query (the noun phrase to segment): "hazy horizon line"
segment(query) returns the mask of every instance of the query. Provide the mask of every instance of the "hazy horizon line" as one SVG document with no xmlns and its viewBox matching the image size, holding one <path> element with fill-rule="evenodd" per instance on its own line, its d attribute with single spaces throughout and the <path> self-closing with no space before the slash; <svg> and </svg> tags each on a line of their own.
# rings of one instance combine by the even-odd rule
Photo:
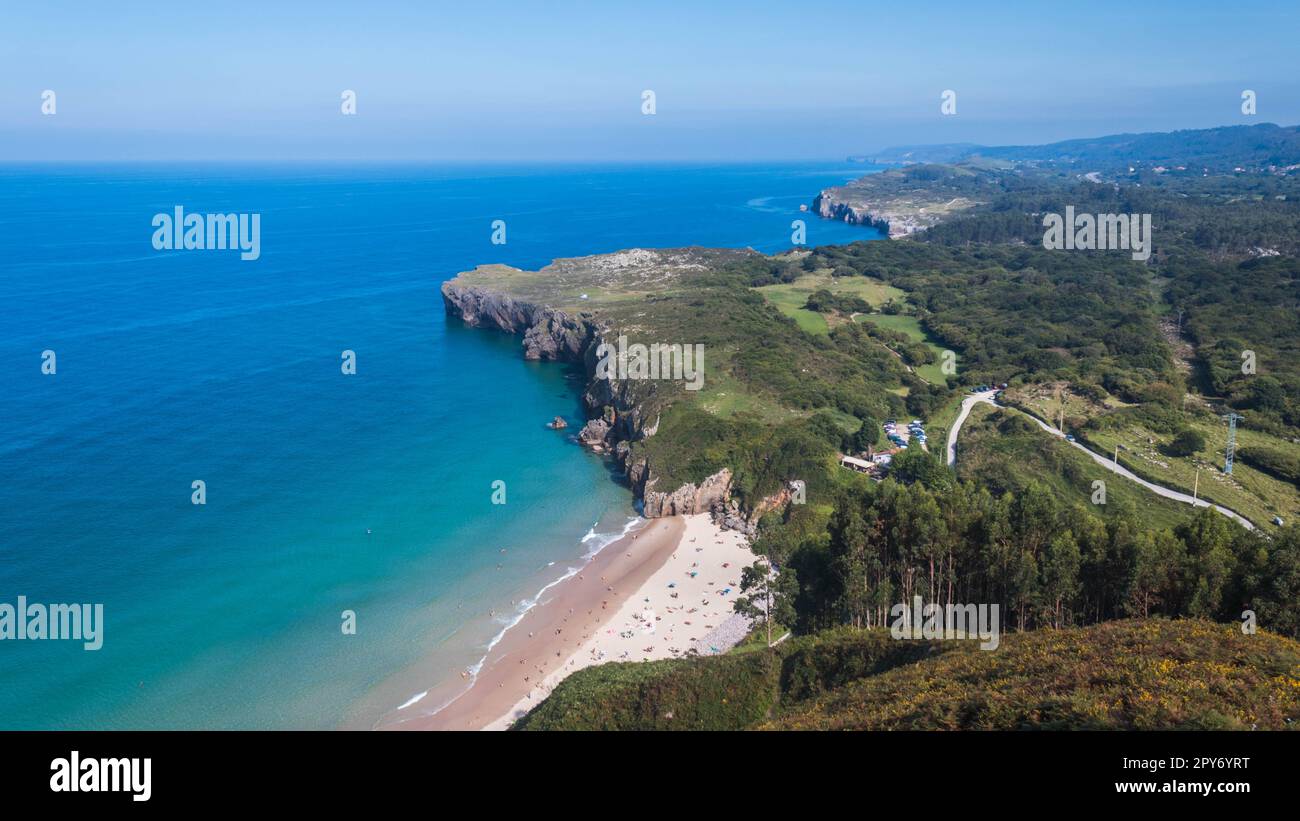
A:
<svg viewBox="0 0 1300 821">
<path fill-rule="evenodd" d="M 607 158 L 591 159 L 556 157 L 485 157 L 463 156 L 433 157 L 416 155 L 377 158 L 373 155 L 354 156 L 287 157 L 282 155 L 217 157 L 207 156 L 148 158 L 85 156 L 81 157 L 43 157 L 27 156 L 0 158 L 0 167 L 23 165 L 70 166 L 80 164 L 115 165 L 236 165 L 240 164 L 291 165 L 403 165 L 512 166 L 535 165 L 572 166 L 657 166 L 703 164 L 718 165 L 756 165 L 768 163 L 842 163 L 860 165 L 876 164 L 850 157 L 864 157 L 901 147 L 918 148 L 948 145 L 969 145 L 982 148 L 1039 147 L 1062 142 L 1120 136 L 1204 131 L 1225 128 L 1254 128 L 1269 126 L 1283 129 L 1300 127 L 1300 123 L 1289 125 L 1267 121 L 1256 123 L 1227 123 L 1212 126 L 1143 130 L 1102 131 L 1047 141 L 1028 141 L 982 142 L 958 139 L 929 142 L 896 142 L 880 147 L 836 155 L 777 155 L 740 159 L 729 156 L 702 155 L 690 157 L 646 158 Z"/>
</svg>

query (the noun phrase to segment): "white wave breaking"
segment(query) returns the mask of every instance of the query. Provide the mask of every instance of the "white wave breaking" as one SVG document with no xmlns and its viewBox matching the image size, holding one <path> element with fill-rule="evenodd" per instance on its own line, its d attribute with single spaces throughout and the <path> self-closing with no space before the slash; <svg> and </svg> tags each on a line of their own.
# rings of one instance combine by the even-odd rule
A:
<svg viewBox="0 0 1300 821">
<path fill-rule="evenodd" d="M 483 656 L 467 669 L 469 676 L 467 689 L 472 686 L 491 652 L 511 628 L 515 626 L 534 608 L 543 602 L 544 595 L 551 589 L 579 573 L 605 548 L 621 539 L 646 520 L 640 516 L 630 517 L 619 532 L 607 533 L 597 533 L 595 522 L 579 542 L 589 546 L 580 564 L 566 568 L 564 573 L 538 590 L 534 596 L 519 602 L 513 614 L 497 617 L 496 621 L 504 626 L 487 643 Z M 426 690 L 413 696 L 396 709 L 402 710 L 422 700 L 430 692 Z M 454 701 L 453 697 L 426 715 L 434 715 Z M 547 566 L 553 566 L 556 562 L 549 562 Z"/>
</svg>

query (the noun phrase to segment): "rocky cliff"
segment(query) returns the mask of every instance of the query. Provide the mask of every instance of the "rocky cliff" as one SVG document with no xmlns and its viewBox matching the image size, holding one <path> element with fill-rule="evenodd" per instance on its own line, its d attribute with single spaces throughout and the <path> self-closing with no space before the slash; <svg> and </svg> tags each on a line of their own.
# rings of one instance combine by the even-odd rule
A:
<svg viewBox="0 0 1300 821">
<path fill-rule="evenodd" d="M 820 192 L 814 200 L 813 209 L 820 217 L 876 228 L 892 238 L 900 235 L 893 230 L 887 217 L 873 212 L 866 207 L 838 199 L 834 194 L 833 189 Z"/>
<path fill-rule="evenodd" d="M 824 218 L 873 227 L 886 233 L 890 239 L 907 236 L 935 225 L 979 203 L 971 196 L 997 185 L 996 181 L 975 170 L 943 166 L 911 166 L 870 174 L 845 184 L 822 190 L 814 199 L 812 210 Z"/>
<path fill-rule="evenodd" d="M 749 524 L 730 500 L 731 471 L 724 469 L 699 484 L 688 483 L 676 489 L 660 489 L 655 471 L 644 459 L 633 461 L 631 442 L 656 434 L 663 402 L 656 382 L 596 378 L 597 350 L 610 331 L 585 312 L 572 315 L 557 309 L 517 299 L 487 288 L 458 284 L 455 280 L 443 283 L 441 290 L 447 314 L 458 317 L 470 327 L 493 328 L 523 337 L 523 352 L 526 359 L 581 362 L 589 378 L 582 399 L 589 420 L 577 435 L 578 441 L 598 452 L 611 455 L 623 469 L 635 494 L 643 501 L 644 515 L 651 518 L 672 515 L 710 512 L 724 519 L 730 503 L 735 523 Z"/>
<path fill-rule="evenodd" d="M 561 311 L 516 300 L 510 296 L 473 287 L 461 287 L 450 281 L 442 285 L 442 295 L 448 314 L 458 316 L 468 326 L 493 328 L 513 334 L 523 334 L 524 358 L 534 360 L 579 361 L 598 333 L 590 318 L 584 315 L 572 317 Z"/>
</svg>

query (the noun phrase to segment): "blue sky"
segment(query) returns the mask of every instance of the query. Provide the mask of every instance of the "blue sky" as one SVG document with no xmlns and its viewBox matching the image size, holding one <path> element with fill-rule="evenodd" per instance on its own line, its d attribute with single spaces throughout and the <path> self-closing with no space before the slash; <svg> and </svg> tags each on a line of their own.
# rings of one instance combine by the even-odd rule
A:
<svg viewBox="0 0 1300 821">
<path fill-rule="evenodd" d="M 1300 5 L 1294 2 L 902 3 L 682 2 L 322 2 L 120 3 L 5 0 L 0 16 L 0 160 L 206 159 L 565 161 L 832 159 L 896 144 L 941 142 L 1026 143 L 1125 131 L 1164 130 L 1269 121 L 1288 125 L 1300 122 L 1300 49 L 1295 42 Z M 1246 87 L 1258 92 L 1258 117 L 1243 117 L 1238 100 Z M 342 90 L 358 92 L 358 115 L 339 114 Z M 940 116 L 940 93 L 957 91 L 957 116 Z M 657 114 L 647 117 L 640 112 L 643 89 L 656 91 Z M 41 91 L 57 93 L 57 115 L 41 115 Z"/>
</svg>

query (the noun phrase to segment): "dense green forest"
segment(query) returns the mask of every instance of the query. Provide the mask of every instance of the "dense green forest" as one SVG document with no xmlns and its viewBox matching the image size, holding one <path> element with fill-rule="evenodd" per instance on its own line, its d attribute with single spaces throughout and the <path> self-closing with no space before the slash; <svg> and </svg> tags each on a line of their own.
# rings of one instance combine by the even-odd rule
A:
<svg viewBox="0 0 1300 821">
<path fill-rule="evenodd" d="M 1169 287 L 1168 301 L 1187 312 L 1187 333 L 1195 343 L 1206 394 L 1225 398 L 1230 405 L 1246 414 L 1245 424 L 1262 429 L 1287 429 L 1278 432 L 1293 436 L 1300 427 L 1300 260 L 1293 257 L 1259 257 L 1233 264 L 1193 261 L 1178 268 Z"/>
<path fill-rule="evenodd" d="M 927 603 L 999 603 L 1006 629 L 1058 628 L 1132 616 L 1200 617 L 1224 621 L 1239 621 L 1244 610 L 1254 610 L 1262 627 L 1300 638 L 1300 528 L 1290 525 L 1273 538 L 1247 531 L 1216 512 L 1202 507 L 1173 529 L 1156 528 L 1132 512 L 1120 511 L 1104 519 L 1082 503 L 1070 504 L 1041 483 L 1032 482 L 1018 492 L 997 496 L 975 482 L 959 481 L 922 451 L 912 451 L 895 478 L 842 492 L 825 527 L 797 513 L 782 523 L 772 522 L 754 546 L 778 565 L 794 568 L 799 585 L 791 603 L 801 632 L 812 632 L 845 623 L 866 627 L 887 625 L 890 606 L 918 595 Z"/>
<path fill-rule="evenodd" d="M 1113 386 L 1137 397 L 1143 386 L 1175 379 L 1169 350 L 1158 329 L 1147 273 L 1136 262 L 1091 254 L 1063 254 L 1032 247 L 1004 245 L 959 247 L 910 242 L 874 242 L 819 248 L 813 252 L 826 267 L 881 279 L 907 292 L 911 309 L 930 333 L 961 355 L 962 366 L 952 386 L 1026 379 L 1064 378 Z"/>
<path fill-rule="evenodd" d="M 840 276 L 863 275 L 881 279 L 908 292 L 910 308 L 932 334 L 961 354 L 964 370 L 958 385 L 1005 379 L 1064 379 L 1098 386 L 1128 402 L 1160 401 L 1187 387 L 1248 413 L 1245 425 L 1293 437 L 1300 433 L 1300 177 L 1268 174 L 1167 178 L 1155 185 L 1099 184 L 1052 172 L 979 170 L 970 176 L 940 176 L 948 187 L 956 180 L 1011 180 L 977 184 L 993 194 L 987 201 L 919 234 L 918 241 L 858 244 L 815 249 L 816 262 Z M 1070 204 L 1080 213 L 1152 213 L 1155 252 L 1149 264 L 1133 262 L 1125 252 L 1087 251 L 1060 253 L 1042 250 L 1042 214 L 1063 212 Z M 1157 326 L 1160 316 L 1180 315 L 1182 329 L 1195 348 L 1198 367 L 1189 386 L 1173 370 L 1170 351 Z M 791 272 L 772 265 L 768 277 L 790 278 Z M 925 166 L 906 169 L 917 177 Z"/>
</svg>

